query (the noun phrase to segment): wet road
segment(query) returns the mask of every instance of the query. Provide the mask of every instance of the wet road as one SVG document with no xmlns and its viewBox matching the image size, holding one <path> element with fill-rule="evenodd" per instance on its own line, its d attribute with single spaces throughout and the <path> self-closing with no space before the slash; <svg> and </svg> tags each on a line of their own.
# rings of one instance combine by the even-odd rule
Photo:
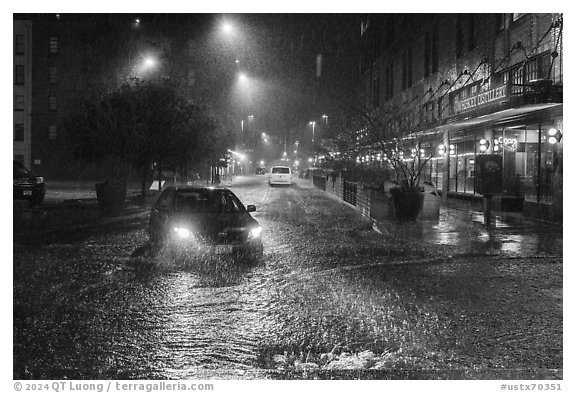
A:
<svg viewBox="0 0 576 393">
<path fill-rule="evenodd" d="M 240 264 L 222 259 L 211 263 L 175 261 L 163 253 L 156 255 L 149 253 L 144 220 L 140 228 L 95 235 L 78 241 L 37 247 L 14 246 L 14 378 L 59 379 L 257 378 L 310 377 L 309 371 L 324 377 L 354 377 L 360 374 L 341 374 L 347 370 L 363 370 L 361 377 L 391 378 L 472 378 L 485 377 L 562 378 L 562 256 L 540 249 L 538 258 L 510 258 L 506 253 L 459 258 L 453 247 L 410 243 L 372 231 L 372 223 L 302 181 L 292 187 L 268 187 L 262 175 L 237 179 L 231 187 L 244 203 L 258 206 L 254 215 L 264 229 L 265 256 L 263 265 Z"/>
</svg>

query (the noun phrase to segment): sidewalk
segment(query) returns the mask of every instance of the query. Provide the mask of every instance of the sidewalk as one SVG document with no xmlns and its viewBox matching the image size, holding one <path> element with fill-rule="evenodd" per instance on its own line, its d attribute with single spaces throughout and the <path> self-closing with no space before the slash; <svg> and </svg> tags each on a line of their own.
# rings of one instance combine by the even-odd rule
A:
<svg viewBox="0 0 576 393">
<path fill-rule="evenodd" d="M 563 225 L 525 217 L 520 213 L 493 212 L 490 228 L 485 226 L 482 205 L 478 203 L 453 199 L 449 199 L 440 208 L 440 217 L 436 220 L 420 220 L 410 223 L 405 223 L 392 220 L 382 220 L 375 223 L 377 229 L 403 240 L 418 241 L 423 243 L 454 246 L 460 253 L 478 255 L 484 255 L 494 253 L 503 253 L 512 257 L 527 257 L 547 255 L 562 256 L 563 248 Z"/>
<path fill-rule="evenodd" d="M 388 216 L 387 205 L 379 206 L 384 211 L 372 214 L 374 225 L 376 231 L 389 235 L 403 241 L 452 246 L 458 254 L 475 255 L 488 255 L 497 253 L 512 257 L 533 257 L 546 256 L 563 257 L 563 224 L 549 222 L 526 217 L 521 213 L 515 213 L 492 211 L 491 227 L 487 228 L 484 224 L 483 208 L 481 203 L 467 200 L 448 198 L 447 202 L 441 205 L 439 218 L 430 220 L 418 220 L 414 222 L 402 222 Z M 299 186 L 306 188 L 314 188 L 325 195 L 351 208 L 354 207 L 333 194 L 321 190 L 315 187 L 310 179 L 298 179 Z"/>
</svg>

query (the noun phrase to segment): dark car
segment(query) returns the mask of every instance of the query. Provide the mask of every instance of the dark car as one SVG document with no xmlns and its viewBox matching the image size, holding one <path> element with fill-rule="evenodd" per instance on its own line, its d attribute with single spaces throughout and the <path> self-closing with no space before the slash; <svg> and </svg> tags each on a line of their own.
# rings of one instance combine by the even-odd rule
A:
<svg viewBox="0 0 576 393">
<path fill-rule="evenodd" d="M 13 163 L 13 199 L 28 200 L 31 207 L 41 203 L 45 195 L 45 186 L 43 177 L 34 174 L 18 161 L 14 160 Z"/>
<path fill-rule="evenodd" d="M 261 237 L 262 229 L 257 221 L 249 214 L 257 209 L 252 204 L 245 207 L 233 192 L 225 188 L 218 188 L 195 186 L 172 186 L 165 189 L 161 194 L 151 210 L 149 232 L 151 242 L 154 247 L 163 246 L 168 246 L 179 252 L 194 253 L 206 253 L 223 254 L 253 259 L 260 259 L 263 254 L 263 247 Z"/>
<path fill-rule="evenodd" d="M 261 167 L 257 167 L 255 171 L 255 174 L 259 175 L 260 174 L 266 174 L 266 167 L 259 166 Z"/>
</svg>

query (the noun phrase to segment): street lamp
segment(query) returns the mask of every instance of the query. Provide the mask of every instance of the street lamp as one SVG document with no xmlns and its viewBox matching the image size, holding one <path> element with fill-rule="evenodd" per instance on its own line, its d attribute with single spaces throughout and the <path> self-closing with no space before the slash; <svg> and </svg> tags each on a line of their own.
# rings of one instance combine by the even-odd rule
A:
<svg viewBox="0 0 576 393">
<path fill-rule="evenodd" d="M 151 57 L 146 57 L 144 60 L 144 68 L 146 69 L 150 69 L 154 67 L 156 63 L 155 59 Z"/>
<path fill-rule="evenodd" d="M 223 32 L 227 35 L 230 35 L 233 31 L 234 30 L 233 26 L 230 22 L 226 21 L 222 23 L 221 28 Z"/>
<path fill-rule="evenodd" d="M 312 142 L 314 142 L 314 138 L 315 128 L 316 122 L 314 121 L 310 121 L 309 124 L 312 125 Z"/>
<path fill-rule="evenodd" d="M 325 119 L 325 124 L 328 125 L 328 115 L 322 115 L 322 118 Z"/>
</svg>

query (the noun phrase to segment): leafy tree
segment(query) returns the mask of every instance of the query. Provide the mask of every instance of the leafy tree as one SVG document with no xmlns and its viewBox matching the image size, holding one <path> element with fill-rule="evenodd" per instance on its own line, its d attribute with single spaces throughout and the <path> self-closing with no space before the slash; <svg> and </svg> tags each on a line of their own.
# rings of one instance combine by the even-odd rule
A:
<svg viewBox="0 0 576 393">
<path fill-rule="evenodd" d="M 198 105 L 186 99 L 175 86 L 166 81 L 159 83 L 144 83 L 136 80 L 115 90 L 102 93 L 94 93 L 83 102 L 74 116 L 70 117 L 66 123 L 67 136 L 76 159 L 85 162 L 91 162 L 103 165 L 107 164 L 109 181 L 119 180 L 122 176 L 122 169 L 128 165 L 142 170 L 142 193 L 146 192 L 146 181 L 152 162 L 158 163 L 161 170 L 163 164 L 182 169 L 191 164 L 197 164 L 223 156 L 226 151 L 227 141 L 226 134 L 208 112 L 207 108 Z"/>
</svg>

